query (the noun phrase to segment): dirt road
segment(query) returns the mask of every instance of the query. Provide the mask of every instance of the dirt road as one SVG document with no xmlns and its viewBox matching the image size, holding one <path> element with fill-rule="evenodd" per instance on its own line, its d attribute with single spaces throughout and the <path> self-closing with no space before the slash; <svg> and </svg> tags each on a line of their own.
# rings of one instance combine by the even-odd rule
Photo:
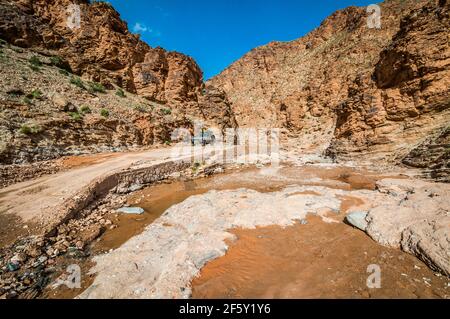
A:
<svg viewBox="0 0 450 319">
<path fill-rule="evenodd" d="M 78 195 L 83 188 L 97 180 L 131 168 L 137 169 L 175 160 L 191 157 L 186 155 L 174 156 L 181 153 L 174 148 L 161 148 L 138 152 L 120 153 L 105 157 L 100 155 L 100 161 L 91 156 L 94 160 L 90 163 L 83 162 L 83 165 L 53 174 L 45 176 L 32 180 L 12 185 L 0 190 L 0 243 L 4 245 L 19 235 L 30 233 L 32 228 L 42 228 L 42 223 L 47 223 L 57 211 Z M 208 157 L 212 152 L 207 146 L 204 150 L 204 156 Z"/>
</svg>

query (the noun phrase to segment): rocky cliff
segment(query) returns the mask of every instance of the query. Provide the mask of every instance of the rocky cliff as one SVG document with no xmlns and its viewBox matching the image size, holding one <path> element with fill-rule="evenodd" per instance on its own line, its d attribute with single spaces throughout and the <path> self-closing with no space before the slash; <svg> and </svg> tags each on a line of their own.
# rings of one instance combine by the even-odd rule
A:
<svg viewBox="0 0 450 319">
<path fill-rule="evenodd" d="M 153 48 L 139 39 L 139 35 L 130 33 L 126 24 L 110 4 L 103 2 L 56 0 L 0 0 L 0 36 L 1 42 L 0 97 L 0 163 L 6 164 L 30 162 L 60 157 L 64 155 L 123 149 L 169 142 L 172 131 L 178 127 L 190 128 L 194 121 L 201 120 L 212 126 L 231 127 L 235 122 L 225 95 L 219 89 L 204 88 L 202 71 L 192 58 L 177 52 L 169 52 L 161 48 Z M 79 8 L 79 20 L 72 19 Z"/>
<path fill-rule="evenodd" d="M 67 61 L 73 73 L 108 86 L 113 84 L 124 88 L 128 91 L 160 102 L 196 102 L 196 95 L 202 84 L 202 72 L 194 60 L 180 53 L 166 51 L 160 48 L 154 49 L 139 39 L 139 35 L 130 33 L 126 24 L 112 6 L 105 2 L 90 2 L 86 0 L 71 1 L 65 0 L 25 0 L 5 1 L 1 0 L 0 4 L 1 8 L 0 37 L 12 44 L 22 47 L 55 51 Z M 77 14 L 71 9 L 74 4 L 79 5 L 79 25 L 70 23 L 70 16 Z"/>
<path fill-rule="evenodd" d="M 289 42 L 276 42 L 254 49 L 208 83 L 223 88 L 232 104 L 239 126 L 283 127 L 285 139 L 294 138 L 298 141 L 292 146 L 303 152 L 323 152 L 339 160 L 365 160 L 398 163 L 432 135 L 439 135 L 450 123 L 450 89 L 449 1 L 388 0 L 381 4 L 381 28 L 370 28 L 367 22 L 371 14 L 364 8 L 352 7 L 336 12 L 324 21 L 319 27 L 302 38 Z M 444 144 L 437 156 L 442 165 L 448 150 L 448 144 Z"/>
</svg>

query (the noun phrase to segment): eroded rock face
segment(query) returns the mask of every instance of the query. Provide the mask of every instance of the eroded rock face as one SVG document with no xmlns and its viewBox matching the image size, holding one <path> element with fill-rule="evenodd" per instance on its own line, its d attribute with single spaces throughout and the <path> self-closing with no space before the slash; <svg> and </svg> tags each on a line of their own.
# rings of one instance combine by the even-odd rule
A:
<svg viewBox="0 0 450 319">
<path fill-rule="evenodd" d="M 108 3 L 91 3 L 82 0 L 76 1 L 59 0 L 55 1 L 0 1 L 1 13 L 0 36 L 9 42 L 22 47 L 32 48 L 40 48 L 44 50 L 53 50 L 66 59 L 75 73 L 107 85 L 114 84 L 125 88 L 129 91 L 157 100 L 167 102 L 175 101 L 184 102 L 195 101 L 195 94 L 202 82 L 202 72 L 191 58 L 178 53 L 170 53 L 160 48 L 154 49 L 139 39 L 139 35 L 129 33 L 126 22 L 122 21 L 119 14 Z M 80 6 L 80 27 L 70 28 L 67 22 L 70 15 L 70 7 L 73 3 Z"/>
<path fill-rule="evenodd" d="M 161 48 L 151 48 L 136 35 L 129 32 L 127 23 L 121 20 L 119 13 L 109 4 L 100 2 L 59 0 L 54 1 L 40 0 L 36 1 L 20 0 L 10 1 L 0 0 L 0 37 L 17 46 L 39 50 L 44 53 L 59 55 L 65 59 L 74 73 L 87 79 L 101 83 L 108 87 L 113 84 L 153 101 L 170 104 L 187 114 L 194 116 L 201 114 L 198 101 L 203 85 L 203 73 L 195 61 L 186 55 L 176 52 L 169 52 Z M 71 28 L 67 21 L 71 15 L 70 6 L 76 4 L 80 9 L 80 27 Z"/>
<path fill-rule="evenodd" d="M 22 0 L 8 1 L 0 0 L 0 38 L 6 40 L 7 44 L 2 43 L 6 57 L 2 62 L 0 86 L 1 116 L 4 120 L 0 121 L 0 162 L 6 164 L 31 162 L 56 158 L 65 155 L 103 151 L 111 151 L 170 142 L 172 132 L 178 128 L 192 129 L 193 122 L 200 120 L 212 127 L 235 127 L 236 123 L 225 95 L 213 93 L 209 96 L 208 90 L 204 88 L 202 71 L 192 58 L 177 52 L 169 52 L 161 48 L 152 48 L 129 31 L 127 25 L 110 4 L 101 2 L 58 0 L 51 1 L 43 0 L 34 1 Z M 87 120 L 87 115 L 75 124 L 63 114 L 80 113 L 83 106 L 91 109 L 93 115 L 100 112 L 99 107 L 109 112 L 109 118 L 98 118 Z M 76 87 L 87 86 L 92 82 L 98 82 L 111 91 L 104 94 L 82 91 Z M 19 134 L 20 127 L 32 121 L 41 130 L 28 137 Z M 68 23 L 72 5 L 78 5 L 80 10 L 80 27 Z M 37 89 L 43 94 L 41 98 L 25 103 L 22 97 Z M 37 57 L 44 64 L 31 73 L 28 64 L 32 56 Z M 119 100 L 111 98 L 118 86 L 124 89 Z M 67 77 L 58 73 L 62 67 Z M 57 63 L 51 58 L 58 57 Z M 145 98 L 147 102 L 138 99 Z"/>
<path fill-rule="evenodd" d="M 377 187 L 379 192 L 388 196 L 374 208 L 369 211 L 366 219 L 368 223 L 366 231 L 372 238 L 383 245 L 400 248 L 419 257 L 433 269 L 442 271 L 445 275 L 450 275 L 450 204 L 448 200 L 450 189 L 446 184 L 436 184 L 415 180 L 395 180 L 387 179 L 377 182 Z"/>
<path fill-rule="evenodd" d="M 300 39 L 284 43 L 276 42 L 254 49 L 208 83 L 223 88 L 232 104 L 239 126 L 280 127 L 285 129 L 285 136 L 299 138 L 302 145 L 306 145 L 319 136 L 326 136 L 330 143 L 326 154 L 338 159 L 347 160 L 365 159 L 397 163 L 429 136 L 444 129 L 450 121 L 449 102 L 450 73 L 448 36 L 449 24 L 449 1 L 391 1 L 381 3 L 381 29 L 368 28 L 366 8 L 352 7 L 336 12 L 323 22 L 319 28 Z M 320 147 L 324 142 L 322 138 L 312 148 L 321 151 Z"/>
</svg>

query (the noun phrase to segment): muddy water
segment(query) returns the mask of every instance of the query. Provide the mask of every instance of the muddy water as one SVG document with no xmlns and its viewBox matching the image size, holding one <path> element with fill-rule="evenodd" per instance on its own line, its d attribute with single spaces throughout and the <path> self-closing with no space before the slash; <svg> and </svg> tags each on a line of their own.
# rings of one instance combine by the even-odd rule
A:
<svg viewBox="0 0 450 319">
<path fill-rule="evenodd" d="M 252 189 L 261 192 L 274 192 L 282 189 L 290 185 L 300 185 L 323 186 L 347 190 L 358 189 L 374 189 L 376 181 L 387 176 L 381 176 L 371 172 L 342 167 L 322 168 L 314 166 L 305 166 L 301 167 L 283 167 L 278 170 L 250 168 L 235 171 L 210 177 L 187 181 L 179 181 L 168 184 L 155 185 L 134 193 L 128 198 L 127 203 L 131 206 L 138 206 L 144 208 L 145 214 L 137 216 L 116 214 L 113 219 L 118 228 L 106 232 L 93 248 L 94 253 L 102 253 L 119 247 L 129 239 L 141 233 L 144 228 L 164 213 L 170 207 L 183 201 L 193 195 L 200 195 L 212 190 L 230 190 L 242 188 Z"/>
<path fill-rule="evenodd" d="M 307 225 L 297 225 L 285 228 L 274 226 L 250 230 L 236 229 L 231 231 L 238 236 L 237 242 L 229 243 L 230 248 L 226 255 L 207 264 L 192 284 L 194 298 L 336 298 L 403 297 L 407 298 L 426 297 L 445 297 L 449 294 L 446 277 L 438 277 L 422 263 L 414 257 L 398 250 L 385 248 L 377 244 L 362 232 L 342 223 L 345 213 L 349 208 L 364 204 L 358 197 L 342 196 L 341 214 L 333 217 L 340 223 L 325 223 L 315 217 L 309 217 Z M 376 181 L 389 176 L 381 176 L 375 173 L 348 168 L 322 168 L 314 166 L 285 167 L 275 172 L 269 169 L 248 169 L 190 181 L 155 185 L 134 193 L 128 199 L 128 204 L 142 207 L 146 212 L 142 215 L 116 215 L 112 218 L 118 227 L 105 233 L 92 247 L 93 255 L 117 248 L 132 237 L 137 235 L 169 208 L 191 196 L 203 194 L 211 190 L 226 190 L 246 188 L 264 192 L 273 192 L 290 185 L 306 185 L 323 186 L 347 190 L 358 189 L 374 189 Z M 366 284 L 368 264 L 379 264 L 382 271 L 382 289 L 368 289 Z M 89 286 L 93 278 L 89 277 L 83 284 L 83 288 L 74 295 L 67 291 L 61 295 L 56 292 L 52 297 L 65 298 L 74 297 Z M 318 195 L 306 190 L 305 195 Z"/>
<path fill-rule="evenodd" d="M 444 298 L 450 295 L 447 286 L 448 279 L 444 276 L 438 277 L 424 264 L 413 256 L 396 249 L 390 249 L 379 245 L 367 237 L 364 233 L 342 223 L 325 223 L 317 217 L 309 217 L 306 225 L 297 224 L 291 227 L 283 228 L 276 226 L 267 227 L 250 230 L 237 229 L 232 231 L 239 239 L 230 244 L 230 248 L 225 256 L 210 262 L 202 270 L 200 276 L 192 282 L 193 298 Z M 368 289 L 366 282 L 369 275 L 366 268 L 372 264 L 379 265 L 381 272 L 381 288 Z"/>
</svg>

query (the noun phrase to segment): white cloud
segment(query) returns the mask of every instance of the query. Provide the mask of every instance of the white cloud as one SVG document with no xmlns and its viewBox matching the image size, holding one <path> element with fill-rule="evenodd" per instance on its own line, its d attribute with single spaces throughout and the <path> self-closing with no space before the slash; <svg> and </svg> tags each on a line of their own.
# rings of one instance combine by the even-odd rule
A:
<svg viewBox="0 0 450 319">
<path fill-rule="evenodd" d="M 134 25 L 133 30 L 136 33 L 144 33 L 149 31 L 152 32 L 151 28 L 150 30 L 149 30 L 146 25 L 138 22 Z"/>
<path fill-rule="evenodd" d="M 149 28 L 144 24 L 139 22 L 136 22 L 133 28 L 133 32 L 136 33 L 142 34 L 144 33 L 148 33 L 155 37 L 159 37 L 162 35 L 160 31 Z"/>
</svg>

